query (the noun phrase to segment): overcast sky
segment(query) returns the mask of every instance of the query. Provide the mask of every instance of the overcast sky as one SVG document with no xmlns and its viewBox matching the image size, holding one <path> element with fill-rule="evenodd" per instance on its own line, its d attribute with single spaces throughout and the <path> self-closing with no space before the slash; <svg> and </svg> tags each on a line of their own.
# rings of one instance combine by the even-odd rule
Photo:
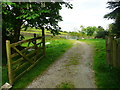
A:
<svg viewBox="0 0 120 90">
<path fill-rule="evenodd" d="M 113 22 L 112 20 L 108 20 L 104 18 L 103 18 L 105 14 L 109 13 L 110 12 L 112 11 L 110 10 L 107 8 L 105 8 L 109 5 L 106 4 L 108 0 L 75 0 L 73 1 L 71 0 L 70 3 L 73 4 L 73 9 L 69 9 L 64 7 L 63 8 L 60 12 L 60 14 L 63 18 L 63 21 L 61 22 L 59 22 L 59 26 L 61 27 L 63 31 L 73 31 L 79 29 L 80 29 L 80 25 L 82 25 L 86 27 L 87 26 L 101 26 L 105 28 L 106 29 L 108 25 L 109 24 Z"/>
</svg>

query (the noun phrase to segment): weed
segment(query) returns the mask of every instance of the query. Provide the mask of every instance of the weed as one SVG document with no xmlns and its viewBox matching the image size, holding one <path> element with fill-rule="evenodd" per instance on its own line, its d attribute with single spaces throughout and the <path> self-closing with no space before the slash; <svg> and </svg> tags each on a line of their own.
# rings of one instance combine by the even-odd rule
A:
<svg viewBox="0 0 120 90">
<path fill-rule="evenodd" d="M 79 60 L 74 56 L 70 57 L 70 59 L 68 60 L 68 64 L 64 65 L 66 66 L 77 65 L 79 64 Z"/>
<path fill-rule="evenodd" d="M 60 84 L 55 87 L 57 88 L 75 88 L 74 84 L 70 82 L 66 81 L 64 82 L 63 82 Z"/>
</svg>

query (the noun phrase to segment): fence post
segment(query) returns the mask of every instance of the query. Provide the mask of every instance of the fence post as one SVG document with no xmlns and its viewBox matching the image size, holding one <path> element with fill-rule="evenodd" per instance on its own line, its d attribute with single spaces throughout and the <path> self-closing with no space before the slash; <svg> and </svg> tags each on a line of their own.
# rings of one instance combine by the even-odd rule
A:
<svg viewBox="0 0 120 90">
<path fill-rule="evenodd" d="M 34 32 L 34 38 L 36 38 L 36 34 Z M 35 43 L 36 45 L 36 41 L 35 39 Z"/>
<path fill-rule="evenodd" d="M 117 65 L 117 44 L 116 40 L 113 40 L 113 66 L 116 67 Z"/>
<path fill-rule="evenodd" d="M 42 37 L 43 48 L 43 52 L 44 56 L 46 55 L 46 51 L 45 44 L 45 37 L 44 28 L 42 26 L 41 30 L 42 28 L 42 35 L 43 39 Z"/>
<path fill-rule="evenodd" d="M 118 42 L 117 55 L 117 59 L 119 69 L 120 67 L 120 42 Z"/>
<path fill-rule="evenodd" d="M 107 57 L 107 63 L 111 65 L 113 65 L 113 54 L 112 56 L 113 50 L 113 42 L 112 44 L 113 40 L 113 37 L 112 36 L 108 36 L 106 40 L 106 45 L 107 55 L 106 53 Z"/>
<path fill-rule="evenodd" d="M 6 40 L 6 46 L 7 58 L 8 70 L 8 71 L 9 82 L 12 86 L 13 82 L 12 69 L 11 64 L 11 52 L 10 41 L 8 40 Z"/>
<path fill-rule="evenodd" d="M 111 65 L 113 65 L 113 45 L 114 37 L 112 36 L 110 36 L 110 43 L 111 47 L 110 45 L 111 51 Z"/>
<path fill-rule="evenodd" d="M 36 46 L 37 40 L 35 40 L 34 44 L 36 52 L 36 57 L 34 59 L 36 62 L 37 58 L 37 44 Z M 34 32 L 34 38 L 36 38 L 36 34 Z"/>
<path fill-rule="evenodd" d="M 110 60 L 111 62 L 110 58 L 111 58 L 110 52 L 111 54 L 110 45 L 110 38 L 108 37 L 106 37 L 106 53 L 107 63 L 110 64 L 111 64 Z"/>
</svg>

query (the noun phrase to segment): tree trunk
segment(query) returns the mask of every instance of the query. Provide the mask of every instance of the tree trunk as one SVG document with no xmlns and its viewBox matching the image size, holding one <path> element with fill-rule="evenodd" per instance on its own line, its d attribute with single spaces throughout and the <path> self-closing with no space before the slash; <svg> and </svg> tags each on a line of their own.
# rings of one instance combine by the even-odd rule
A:
<svg viewBox="0 0 120 90">
<path fill-rule="evenodd" d="M 12 42 L 18 42 L 19 41 L 20 33 L 20 27 L 18 27 L 18 29 L 17 27 L 15 31 L 14 29 L 14 40 L 13 38 L 14 41 Z"/>
<path fill-rule="evenodd" d="M 7 38 L 6 33 L 6 29 L 2 29 L 2 65 L 6 65 L 7 61 L 7 59 L 6 56 L 7 58 L 6 53 L 6 40 Z"/>
<path fill-rule="evenodd" d="M 14 41 L 12 42 L 18 42 L 19 40 L 21 27 L 22 25 L 22 20 L 18 20 L 18 21 L 15 28 L 14 29 L 14 40 L 13 38 Z"/>
</svg>

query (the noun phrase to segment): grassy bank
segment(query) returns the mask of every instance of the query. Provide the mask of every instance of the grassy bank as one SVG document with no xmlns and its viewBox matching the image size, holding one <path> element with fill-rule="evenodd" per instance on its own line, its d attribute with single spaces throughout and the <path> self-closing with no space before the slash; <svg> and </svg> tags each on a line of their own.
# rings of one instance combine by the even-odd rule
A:
<svg viewBox="0 0 120 90">
<path fill-rule="evenodd" d="M 50 44 L 46 45 L 46 57 L 44 57 L 41 61 L 40 60 L 38 64 L 37 62 L 37 65 L 28 72 L 17 81 L 15 83 L 13 87 L 14 88 L 25 88 L 28 84 L 32 82 L 33 80 L 34 79 L 39 75 L 43 73 L 53 62 L 57 60 L 57 58 L 58 58 L 67 50 L 71 47 L 73 42 L 65 39 L 54 37 L 56 38 L 52 37 L 54 38 L 46 38 L 46 42 L 50 42 Z M 3 72 L 3 84 L 6 82 L 8 82 L 7 75 L 7 70 L 6 68 L 2 68 L 4 69 Z"/>
<path fill-rule="evenodd" d="M 96 84 L 98 88 L 120 88 L 120 70 L 116 68 L 112 68 L 114 67 L 108 65 L 106 61 L 106 53 L 105 40 L 103 39 L 90 39 L 86 40 L 80 40 L 86 42 L 89 44 L 92 44 L 94 48 L 94 61 L 93 68 L 95 72 Z"/>
<path fill-rule="evenodd" d="M 40 29 L 31 28 L 29 27 L 26 31 L 22 30 L 21 29 L 21 34 L 25 34 L 24 35 L 28 33 L 30 34 L 34 34 L 35 33 L 39 35 L 42 35 L 42 30 Z M 45 35 L 53 35 L 50 30 L 45 30 Z M 60 32 L 62 31 L 58 32 L 61 34 L 58 36 L 63 35 L 67 35 L 69 33 L 65 32 Z"/>
</svg>

